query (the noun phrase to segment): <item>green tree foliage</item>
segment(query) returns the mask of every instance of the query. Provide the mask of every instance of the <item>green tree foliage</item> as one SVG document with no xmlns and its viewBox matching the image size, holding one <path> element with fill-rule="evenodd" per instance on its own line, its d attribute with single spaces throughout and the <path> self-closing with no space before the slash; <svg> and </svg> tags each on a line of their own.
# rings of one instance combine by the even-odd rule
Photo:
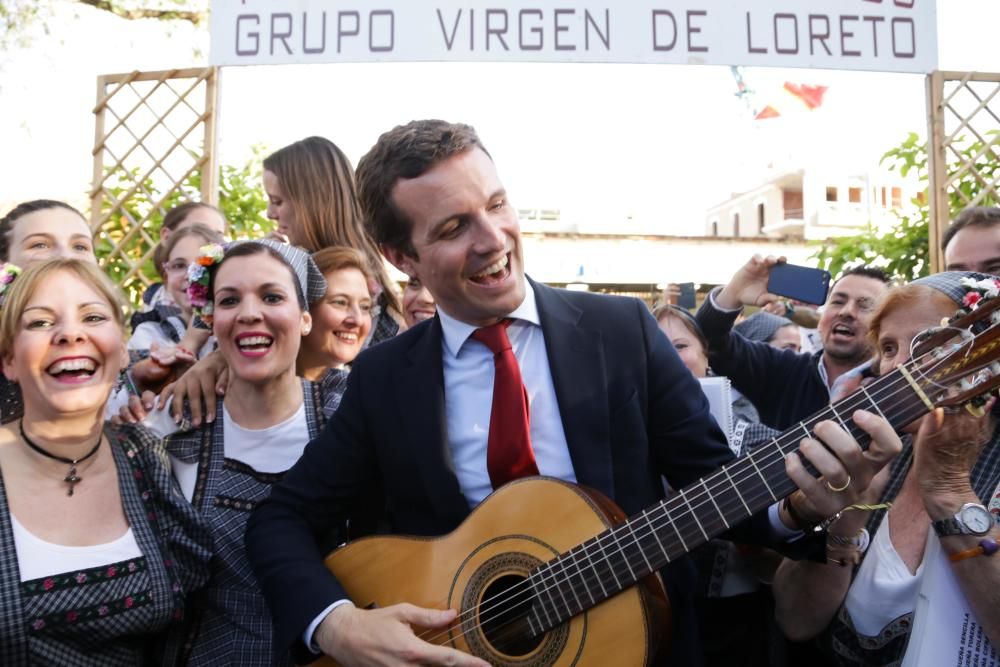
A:
<svg viewBox="0 0 1000 667">
<path fill-rule="evenodd" d="M 929 218 L 927 143 L 921 143 L 917 133 L 910 133 L 904 141 L 884 154 L 881 163 L 905 177 L 914 171 L 923 188 L 912 201 L 916 212 L 912 215 L 897 214 L 897 224 L 886 230 L 877 230 L 870 223 L 867 231 L 859 235 L 827 241 L 813 257 L 819 261 L 819 265 L 836 275 L 849 266 L 863 263 L 882 267 L 896 279 L 908 281 L 928 274 L 930 270 L 928 222 Z M 961 159 L 950 161 L 947 168 L 949 178 L 959 175 L 949 190 L 950 219 L 954 218 L 966 205 L 983 191 L 985 183 L 993 182 L 995 173 L 1000 177 L 1000 165 L 993 158 L 994 152 L 980 141 L 959 141 Z M 980 203 L 985 206 L 998 205 L 998 199 L 993 196 L 986 196 Z M 975 169 L 958 172 L 965 160 L 975 165 Z M 998 133 L 994 131 L 985 136 L 987 143 L 994 144 Z"/>
<path fill-rule="evenodd" d="M 129 301 L 138 305 L 146 285 L 161 280 L 152 260 L 164 214 L 178 204 L 192 200 L 200 200 L 201 172 L 193 172 L 181 185 L 164 196 L 152 179 L 147 179 L 113 216 L 102 227 L 96 238 L 95 252 L 111 278 L 121 285 Z M 263 146 L 254 146 L 252 158 L 241 166 L 223 165 L 220 170 L 218 206 L 228 221 L 228 237 L 233 238 L 259 238 L 273 229 L 274 224 L 264 216 L 267 204 L 261 185 L 261 160 L 266 151 Z M 113 205 L 112 200 L 120 200 L 133 186 L 139 176 L 136 170 L 127 177 L 123 174 L 112 176 L 106 186 L 111 196 L 103 200 L 102 213 L 107 213 Z M 141 263 L 140 276 L 128 276 L 130 267 Z M 146 218 L 141 230 L 132 223 Z"/>
</svg>

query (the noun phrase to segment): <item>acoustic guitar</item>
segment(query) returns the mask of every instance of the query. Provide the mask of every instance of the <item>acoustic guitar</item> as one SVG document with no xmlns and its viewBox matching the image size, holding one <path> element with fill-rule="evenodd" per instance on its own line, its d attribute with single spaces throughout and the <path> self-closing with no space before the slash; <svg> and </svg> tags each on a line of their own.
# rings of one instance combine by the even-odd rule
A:
<svg viewBox="0 0 1000 667">
<path fill-rule="evenodd" d="M 550 478 L 528 478 L 505 485 L 480 504 L 457 530 L 441 538 L 365 537 L 334 551 L 325 561 L 358 607 L 378 608 L 406 602 L 429 608 L 456 608 L 460 614 L 452 625 L 444 630 L 417 630 L 422 639 L 471 653 L 493 664 L 511 667 L 648 665 L 669 625 L 669 607 L 656 571 L 796 490 L 785 472 L 784 459 L 823 420 L 835 420 L 866 447 L 870 439 L 849 418 L 859 408 L 883 415 L 897 430 L 938 406 L 960 406 L 1000 385 L 1000 327 L 991 322 L 994 312 L 1000 320 L 1000 299 L 993 299 L 949 325 L 927 330 L 915 341 L 910 362 L 789 429 L 775 438 L 628 520 L 610 500 L 591 490 Z"/>
</svg>

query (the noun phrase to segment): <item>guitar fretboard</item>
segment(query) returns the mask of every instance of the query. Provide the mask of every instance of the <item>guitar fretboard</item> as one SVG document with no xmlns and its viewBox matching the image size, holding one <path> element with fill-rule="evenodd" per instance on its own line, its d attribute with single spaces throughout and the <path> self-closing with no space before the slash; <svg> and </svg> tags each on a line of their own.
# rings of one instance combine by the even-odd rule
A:
<svg viewBox="0 0 1000 667">
<path fill-rule="evenodd" d="M 792 493 L 797 487 L 785 473 L 785 456 L 797 450 L 802 438 L 812 438 L 813 429 L 820 421 L 831 420 L 842 426 L 865 448 L 871 442 L 868 434 L 855 424 L 851 417 L 856 410 L 866 410 L 882 416 L 897 429 L 929 411 L 928 407 L 912 383 L 912 377 L 897 369 L 834 405 L 828 407 L 710 475 L 688 486 L 616 527 L 600 534 L 537 569 L 528 579 L 536 600 L 528 620 L 534 633 L 539 634 L 596 605 Z M 816 471 L 803 459 L 806 468 L 816 476 Z M 922 382 L 923 391 L 932 392 Z"/>
</svg>

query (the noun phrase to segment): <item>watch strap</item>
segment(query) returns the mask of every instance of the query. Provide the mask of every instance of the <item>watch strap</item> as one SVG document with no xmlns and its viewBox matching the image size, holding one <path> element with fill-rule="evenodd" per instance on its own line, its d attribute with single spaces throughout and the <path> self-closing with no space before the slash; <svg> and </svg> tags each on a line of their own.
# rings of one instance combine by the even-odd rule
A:
<svg viewBox="0 0 1000 667">
<path fill-rule="evenodd" d="M 933 521 L 932 526 L 936 534 L 940 537 L 969 534 L 962 523 L 953 517 L 941 520 Z"/>
</svg>

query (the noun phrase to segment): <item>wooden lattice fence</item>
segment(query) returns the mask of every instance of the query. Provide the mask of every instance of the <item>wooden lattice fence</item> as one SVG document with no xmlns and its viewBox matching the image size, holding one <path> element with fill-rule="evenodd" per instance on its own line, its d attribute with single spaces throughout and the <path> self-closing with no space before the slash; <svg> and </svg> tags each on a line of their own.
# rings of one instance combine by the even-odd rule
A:
<svg viewBox="0 0 1000 667">
<path fill-rule="evenodd" d="M 152 256 L 162 218 L 166 210 L 183 200 L 196 199 L 215 204 L 217 199 L 217 165 L 215 160 L 217 68 L 198 68 L 98 76 L 91 200 L 91 220 L 98 257 L 109 273 L 134 301 L 145 286 L 157 278 L 147 262 Z"/>
<path fill-rule="evenodd" d="M 956 208 L 972 206 L 995 206 L 1000 204 L 1000 95 L 1000 74 L 939 71 L 927 76 L 929 201 L 930 209 L 929 228 L 931 271 L 941 271 L 944 265 L 940 240 Z M 962 183 L 974 183 L 972 188 Z"/>
</svg>

